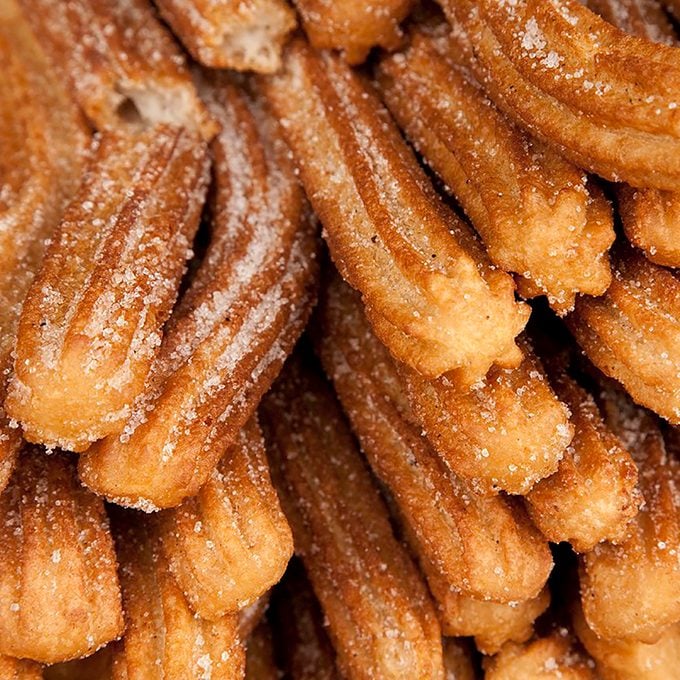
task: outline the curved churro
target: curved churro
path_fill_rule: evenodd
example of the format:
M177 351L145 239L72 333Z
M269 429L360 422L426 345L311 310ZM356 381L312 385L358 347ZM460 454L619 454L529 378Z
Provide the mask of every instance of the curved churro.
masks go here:
M157 19L150 3L143 0L74 0L56 3L49 0L18 0L37 37L93 125L100 130L107 128L137 130L163 123L199 131L207 141L217 133L218 127L197 95L182 54L167 31Z
M125 615L125 636L115 656L113 666L113 680L140 680L174 678L186 680L234 680L242 678L245 661L244 650L238 635L238 616L227 615L213 622L204 621L191 611L187 602L172 576L167 561L163 556L159 541L146 518L129 512L118 511L114 523L117 551L120 562L120 575Z
M6 411L22 425L26 439L81 452L92 442L121 430L144 383L161 339L163 325L170 314L195 234L207 188L209 166L206 149L197 135L162 125L134 136L109 131L96 140L89 168L46 253L43 265L28 293L19 322L14 373L6 402Z
M627 639L650 643L657 642L667 627L680 622L680 601L677 596L680 586L680 499L677 490L680 479L680 462L667 454L663 439L653 416L634 404L623 392L607 384L601 396L607 424L624 443L634 458L639 468L639 482L644 502L637 516L631 521L626 538L617 545L603 543L581 558L581 597L585 618L596 635L608 639Z
M513 285L507 274L493 270L468 227L445 208L375 96L341 60L328 54L315 53L300 39L286 49L283 73L264 80L264 89L277 115L284 124L284 132L296 157L307 193L323 224L331 254L343 277L362 293L370 321L393 355L424 373L433 376L455 369L468 384L484 375L492 364L517 365L521 354L513 340L526 323L528 310L514 301Z
M54 663L90 654L122 633L123 624L114 550L103 502L78 484L73 463L65 454L48 455L36 448L27 448L21 455L15 472L0 499L0 645L0 653L47 663Z
M0 255L3 264L0 273L0 492L4 488L12 471L21 442L20 430L10 427L3 406L21 306L42 258L45 244L58 224L65 206L78 186L88 134L82 116L59 82L15 2L8 0L0 4L0 125Z
M412 32L410 46L402 52L383 59L379 65L378 78L383 96L391 112L417 148L426 158L459 201L486 245L491 260L501 268L519 275L521 292L546 295L552 307L562 314L572 308L577 293L602 294L611 281L607 252L614 239L611 208L600 189L589 182L583 172L515 127L488 99L463 63L459 46L446 23L425 26Z
M612 26L575 0L518 0L510 3L493 0L439 0L457 30L464 30L473 49L468 52L475 75L498 106L531 132L576 164L612 180L623 180L634 186L671 190L680 188L680 50L626 34Z
M400 414L400 401L392 402L388 390L382 389L382 375L394 374L387 380L390 384L398 380L395 368L389 355L377 360L382 348L363 315L358 295L337 277L329 284L319 316L321 328L319 350L325 370L330 377L373 471L389 491L402 519L420 550L451 587L477 598L506 602L530 599L536 596L544 586L552 567L552 560L548 544L532 524L522 507L503 497L479 497L448 469L418 428Z
M394 49L400 44L403 34L399 25L409 13L414 4L414 0L386 0L374 1L345 0L341 2L329 2L325 0L294 0L306 32L312 45L318 49L338 49L349 64L357 64L364 61L372 47L379 46L388 49Z
M441 635L433 607L424 584L405 550L394 537L386 509L353 441L330 389L297 358L289 362L278 382L262 402L261 414L274 477L284 510L291 524L296 546L326 617L341 672L353 678L394 677L443 678Z
M638 472L635 463L620 441L606 426L592 396L562 369L554 366L551 382L561 400L569 407L575 434L556 473L536 484L526 496L529 513L534 522L548 539L556 543L568 541L577 552L587 552L603 541L618 541L625 536L628 523L637 513L641 498L637 489Z
M240 0L158 0L157 4L162 15L195 59L207 66L214 68L228 68L242 71L251 70L262 73L271 73L277 71L281 63L281 52L288 36L296 24L295 13L285 0L256 0L245 3Z
M0 655L0 676L5 680L43 680L42 666L32 661L23 659L18 659L7 656Z
M213 232L207 254L170 319L144 393L120 435L101 440L80 458L79 472L86 485L116 502L149 510L178 506L184 498L195 495L256 407L304 327L315 293L317 243L315 229L276 122L264 112L259 97L246 95L224 77L209 92L212 111L220 118L223 130L213 144L216 189L213 210Z
M256 420L251 420L241 432L211 474L209 479L196 496L187 500L179 507L161 513L158 519L161 542L172 572L194 611L203 618L213 620L227 613L236 611L252 603L280 579L293 552L292 536L270 480L262 436Z
M680 423L680 281L675 274L652 263L632 249L621 247L613 258L614 279L606 294L599 298L582 298L577 301L576 308L567 321L571 331L591 361L603 372L619 381L637 402L653 410L673 423Z

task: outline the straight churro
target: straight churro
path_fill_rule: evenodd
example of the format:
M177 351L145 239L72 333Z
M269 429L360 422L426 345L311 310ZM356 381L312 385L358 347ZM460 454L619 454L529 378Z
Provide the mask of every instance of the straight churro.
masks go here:
M160 126L136 135L108 132L95 141L92 160L77 193L67 209L44 258L43 265L28 293L19 322L14 373L6 403L7 412L21 424L27 440L76 451L86 450L90 443L122 429L138 394L143 390L147 374L161 340L163 326L172 309L198 224L207 186L209 165L206 150L199 137L182 129Z
M207 253L166 326L164 338L144 391L121 433L98 442L81 459L79 469L82 480L93 490L119 503L149 510L178 506L185 498L195 495L255 409L305 325L315 295L317 242L316 231L277 124L264 110L259 96L245 93L224 76L207 92L212 110L222 123L222 131L213 143L215 185L211 239Z
M345 63L329 54L313 52L302 40L295 40L286 51L282 73L264 80L264 89L276 114L284 124L284 131L298 163L303 184L322 223L331 254L343 277L361 292L373 328L395 357L431 377L456 369L462 381L469 384L484 375L492 364L515 367L522 357L514 339L526 323L529 311L514 299L514 284L507 274L493 269L469 228L441 203L429 182L373 92Z

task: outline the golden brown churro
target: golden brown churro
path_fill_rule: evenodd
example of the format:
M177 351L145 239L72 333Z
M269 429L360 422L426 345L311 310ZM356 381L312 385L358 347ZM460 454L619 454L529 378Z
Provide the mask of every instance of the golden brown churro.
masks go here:
M575 0L518 0L511 2L492 0L439 0L457 30L464 30L474 49L468 52L475 75L498 106L531 132L576 164L612 180L623 180L636 187L650 187L674 191L680 186L680 50L629 35L612 26Z
M634 404L625 393L607 384L601 396L607 424L621 440L633 456L639 468L639 482L644 502L638 514L631 522L625 539L618 545L603 543L581 558L581 597L585 618L596 635L608 639L628 639L651 643L658 641L666 628L680 621L680 601L677 596L680 588L680 499L677 490L680 479L680 462L667 454L661 434L653 416Z
M416 426L399 412L403 397L394 403L390 398L389 389L383 389L380 376L394 374L386 381L391 384L398 380L391 358L386 356L376 362L382 348L363 317L358 295L337 277L329 286L321 310L319 352L326 372L330 377L373 471L389 491L402 519L418 548L450 587L477 598L506 602L531 599L536 596L544 586L553 564L547 542L532 524L522 506L504 497L479 497L448 469Z
M341 673L353 678L394 678L398 677L443 678L441 635L433 607L425 586L404 548L397 542L390 526L386 509L358 451L330 389L297 358L288 364L272 391L265 397L261 410L274 478L281 496L281 501L292 528L296 546L326 617Z
M26 439L81 452L92 442L121 430L144 383L161 339L163 326L173 306L198 224L207 186L209 165L206 150L199 137L182 129L162 126L134 135L106 132L95 142L91 164L46 253L43 265L28 293L19 322L14 373L6 403L7 412L22 425Z
M211 91L211 108L219 117L224 129L213 144L216 189L213 210L213 231L208 251L185 294L170 319L144 394L137 404L121 435L97 442L81 459L79 470L83 481L93 490L117 502L148 509L172 507L198 492L229 445L233 442L273 380L305 324L315 295L317 242L316 231L276 122L264 112L259 97L246 95L224 78Z
M414 0L371 0L367 1L351 0L336 2L325 0L294 0L310 42L315 48L340 50L343 57L349 64L356 64L364 61L372 47L378 46L391 50L399 46L403 36L399 23L407 16L414 4Z
M137 130L162 123L184 127L191 131L198 131L209 141L219 129L216 122L211 118L196 92L182 55L171 36L157 19L150 3L143 0L65 0L59 3L48 0L18 0L37 37L93 125L100 130L108 128Z
M90 654L123 632L123 624L114 550L103 502L79 485L72 460L64 454L46 455L44 451L29 447L21 455L15 472L0 499L0 653L47 663L54 663Z
M507 274L493 269L469 228L441 203L429 182L373 92L341 60L326 53L315 53L301 40L297 40L286 50L283 73L265 80L265 89L299 164L302 180L313 206L323 223L331 254L343 277L362 293L371 324L395 357L432 376L456 369L467 385L485 374L493 363L514 367L521 359L514 339L526 323L528 310L514 299L514 285Z
M2 263L0 274L0 492L4 488L12 471L21 442L20 430L10 427L3 406L21 306L42 258L45 244L58 224L65 206L77 187L82 166L83 153L87 145L87 131L82 116L50 68L45 56L14 1L6 0L0 4L0 159L0 256Z
M525 134L496 109L462 62L460 49L447 24L438 23L413 31L408 49L380 61L378 76L382 94L391 112L417 148L425 157L459 201L486 245L491 260L500 267L520 275L520 291L532 294L545 294L553 307L562 314L572 308L577 293L602 294L611 280L607 252L614 239L611 208L599 188L590 183L583 172Z
M187 602L172 576L167 562L163 556L159 541L146 517L119 510L116 516L114 527L118 552L126 629L122 644L116 653L113 666L113 680L163 680L167 679L202 680L208 677L214 680L236 680L243 677L245 654L238 635L238 616L227 615L213 622L204 621L191 611Z
M277 71L281 64L281 52L288 36L296 24L295 13L285 0L256 0L248 2L236 0L158 0L157 4L162 15L194 58L205 65L214 68L228 68L241 71L250 70L262 73L271 73Z
M42 666L30 660L20 659L0 655L0 677L4 680L43 680Z
M556 543L567 540L577 552L587 552L603 541L617 541L624 537L629 522L637 513L641 498L637 489L638 472L634 461L618 439L605 424L592 396L562 369L555 366L551 372L552 384L561 400L569 407L575 434L556 473L536 484L526 496L527 506L532 519L547 538Z
M575 311L568 318L569 327L590 360L607 375L620 381L634 399L674 423L680 423L680 280L676 274L654 264L630 248L621 247L614 257L614 279L606 294L599 298L582 298L578 300Z
M280 672L275 661L271 630L267 620L262 620L247 640L245 675L245 680L275 680L281 676Z
M250 420L219 463L197 496L187 499L180 507L161 513L158 519L162 546L173 574L193 609L203 618L211 620L250 605L280 579L293 552L293 544L290 528L281 510L276 493L271 484L261 432L256 420Z

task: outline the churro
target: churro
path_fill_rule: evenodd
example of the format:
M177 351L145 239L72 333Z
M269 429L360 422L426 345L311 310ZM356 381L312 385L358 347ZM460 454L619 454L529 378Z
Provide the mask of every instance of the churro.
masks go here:
M285 0L256 0L248 2L237 0L158 0L157 4L162 16L168 23L194 58L206 66L214 68L227 68L242 71L251 70L262 73L271 73L277 71L281 63L281 52L288 36L296 24L295 13Z
M262 436L256 420L251 420L240 433L196 496L188 499L180 506L160 514L158 521L163 549L173 574L193 609L203 618L211 620L250 605L280 579L293 552L292 536L270 480Z
M43 680L42 666L32 661L24 659L18 659L6 656L0 655L0 676L5 680Z
M44 262L28 293L18 325L15 367L6 402L6 411L22 425L26 439L79 452L94 441L121 430L143 385L161 340L162 328L171 311L198 223L207 187L209 165L206 150L199 137L179 128L160 126L136 135L107 132L94 142L93 155L80 187L66 211L45 256Z
M148 510L178 506L183 499L195 495L255 409L305 325L315 295L317 242L316 231L276 122L264 111L259 96L245 94L224 76L208 92L211 108L222 124L222 131L211 147L215 162L215 194L212 212L212 234L207 253L169 321L146 388L119 436L111 436L95 444L80 460L80 476L88 487L116 502Z
M260 410L272 467L272 474L280 494L282 505L292 527L295 544L325 615L341 673L352 678L395 677L443 678L441 634L425 585L405 550L394 536L385 507L344 421L340 409L329 388L297 358L288 363L281 377L264 400Z
M467 641L454 638L445 638L443 642L445 676L446 680L476 680L476 670L472 658L472 652Z
M250 604L239 610L238 615L238 633L241 640L247 640L264 617L269 605L269 593L266 593Z
M283 73L263 80L265 90L297 160L305 189L322 223L331 254L343 277L362 293L367 313L376 332L395 357L432 377L455 369L466 385L483 376L491 365L516 366L522 357L514 339L526 323L529 310L514 299L514 284L507 274L493 269L469 228L444 206L373 92L345 63L329 54L313 52L302 40L295 40L285 52Z
M447 23L433 23L413 31L408 49L381 60L378 71L381 93L396 120L459 201L486 245L491 260L501 268L519 275L521 293L546 295L555 310L563 314L574 306L576 293L601 295L611 280L607 252L614 239L611 208L600 189L589 181L583 171L564 160L550 149L532 139L507 119L486 96L465 65L458 45Z
M44 451L29 446L22 453L15 471L0 499L0 643L0 653L47 663L54 663L90 654L123 633L123 624L114 550L103 502L78 484L74 462L65 454L46 455Z
M270 627L267 621L263 620L248 638L246 652L245 680L273 680L282 676L274 658L274 652Z

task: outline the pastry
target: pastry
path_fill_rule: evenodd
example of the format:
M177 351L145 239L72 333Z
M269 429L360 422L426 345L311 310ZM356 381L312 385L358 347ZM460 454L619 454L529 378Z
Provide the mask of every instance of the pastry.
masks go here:
M43 676L42 669L40 665L32 661L24 659L18 659L6 656L0 655L0 676L5 680L43 680Z

